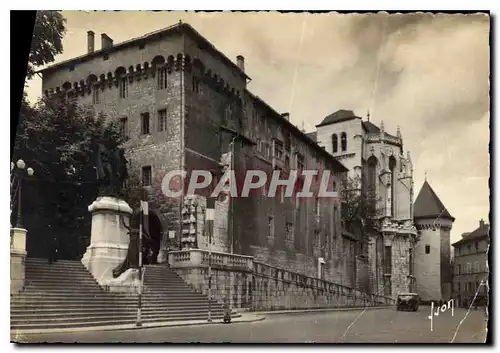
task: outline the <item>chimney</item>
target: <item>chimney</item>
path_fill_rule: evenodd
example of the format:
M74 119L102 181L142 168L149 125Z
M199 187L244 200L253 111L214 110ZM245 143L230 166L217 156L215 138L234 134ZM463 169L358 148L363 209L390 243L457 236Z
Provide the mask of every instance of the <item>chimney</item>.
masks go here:
M290 115L287 111L287 113L283 113L280 115L288 121L290 120Z
M484 225L484 221L482 218L479 223L479 227L482 229L483 229L485 224Z
M88 53L93 53L95 49L95 33L91 30L87 32L87 45Z
M112 47L113 45L113 41L107 34L103 33L101 35L101 49L107 49Z
M245 64L244 60L245 60L243 56L242 55L238 55L236 58L237 60L237 65L240 69L241 71L245 72Z

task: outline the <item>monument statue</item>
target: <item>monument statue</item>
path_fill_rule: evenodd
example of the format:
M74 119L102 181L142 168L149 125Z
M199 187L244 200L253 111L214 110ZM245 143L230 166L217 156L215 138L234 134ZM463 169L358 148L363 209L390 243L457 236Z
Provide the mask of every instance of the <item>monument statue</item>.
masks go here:
M125 223L123 216L119 216L123 226L127 229L130 241L126 257L122 263L113 270L113 278L116 278L129 269L137 269L139 266L139 219L142 217L131 217L130 226ZM143 217L143 243L142 241L143 252L142 254L144 258L144 245L151 239L147 225L146 219Z
M98 143L97 146L95 167L97 174L97 179L101 186L98 193L102 196L111 196L116 197L120 192L128 176L127 167L127 161L125 157L123 149L117 148L111 150L107 149L103 143Z

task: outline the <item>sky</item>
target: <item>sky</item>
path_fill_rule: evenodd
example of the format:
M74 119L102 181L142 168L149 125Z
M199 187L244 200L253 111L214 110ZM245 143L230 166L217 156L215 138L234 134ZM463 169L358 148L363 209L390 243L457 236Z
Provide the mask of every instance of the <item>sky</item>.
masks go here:
M218 12L208 13L129 11L111 12L69 11L62 14L67 20L67 32L63 41L64 53L56 57L57 62L85 54L87 30L96 32L96 49L100 48L100 33L106 33L117 43L175 24L181 20L190 24L235 63L237 54L245 56L245 71L252 78L247 88L280 112L290 112L291 122L309 132L326 116L340 109L353 110L357 116L364 117L370 112L370 120L378 126L383 119L385 131L395 134L398 125L403 136L405 152L409 149L414 166L415 198L427 176L427 180L452 215L456 218L451 233L453 242L461 239L461 234L476 229L482 217L489 224L489 133L489 72L489 17L482 15L384 14L315 14L311 13L285 14L274 12ZM38 77L29 82L28 95L32 101L41 95L41 81Z

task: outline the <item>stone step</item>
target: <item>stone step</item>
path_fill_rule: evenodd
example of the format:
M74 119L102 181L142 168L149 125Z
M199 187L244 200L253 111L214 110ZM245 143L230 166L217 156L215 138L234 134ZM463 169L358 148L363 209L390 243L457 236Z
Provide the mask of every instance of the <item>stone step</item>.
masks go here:
M11 312L15 311L30 310L51 310L55 311L60 310L69 310L92 309L107 309L111 307L116 308L135 308L137 305L137 300L134 302L124 303L120 302L112 303L95 303L91 302L83 303L38 303L15 303L10 305ZM153 310L165 308L167 309L171 308L184 307L203 308L208 307L208 300L202 301L184 301L180 300L175 302L167 301L169 302L143 302L143 307L153 309ZM221 305L215 301L212 301L212 306Z
M88 316L108 316L112 317L116 316L133 314L137 312L137 307L131 307L129 308L110 308L105 310L85 308L71 310L71 312L62 310L55 311L50 309L40 310L31 310L15 311L11 310L11 319L24 319L29 322L34 317L38 318L39 317L48 318ZM142 313L146 316L150 316L178 314L186 313L187 314L208 312L208 307L198 307L180 306L175 308L161 308L156 309L151 307L147 308L142 308ZM210 311L219 313L223 311L222 306L212 306Z
M134 312L129 313L122 313L118 316L111 317L109 316L74 316L68 315L68 317L39 317L33 316L31 317L25 316L21 318L11 318L11 327L18 327L27 324L27 323L32 324L36 323L40 325L52 325L56 323L65 323L68 327L72 327L75 323L88 322L95 324L96 323L106 321L112 321L113 317L116 320L134 320L137 314ZM207 313L203 312L196 313L177 313L166 315L161 313L159 314L146 314L140 315L144 322L149 321L162 321L202 319L207 317ZM219 317L223 317L223 311L219 312L214 312L212 316L214 318Z
M94 295L105 294L101 287L96 285L95 287L91 286L78 287L72 286L63 286L55 287L49 284L36 284L38 285L31 284L27 284L24 288L25 293L43 293L44 295L51 294L65 294L72 295L80 293L84 293L90 295Z
M67 305L71 304L78 305L83 305L95 303L99 305L113 305L124 304L122 305L132 304L137 302L137 296L123 297L114 298L109 296L95 297L82 296L78 297L69 297L65 296L61 297L54 297L26 296L24 297L17 297L11 298L11 305L26 305L28 304L33 305L42 303L60 305ZM155 296L142 296L146 303L197 303L204 302L208 303L208 298L200 296L194 297L177 297ZM214 299L212 302L216 302Z
M13 325L11 324L11 330L47 329L68 328L87 327L104 326L113 325L134 324L136 320L135 316L134 318L116 319L105 320L97 322L91 321L82 321L69 324L66 322L61 323L48 321L41 324L39 322L29 323L24 323ZM207 315L200 316L199 314L194 316L160 318L148 318L141 320L143 323L147 323L192 320L207 320ZM212 321L223 320L223 315L212 315Z

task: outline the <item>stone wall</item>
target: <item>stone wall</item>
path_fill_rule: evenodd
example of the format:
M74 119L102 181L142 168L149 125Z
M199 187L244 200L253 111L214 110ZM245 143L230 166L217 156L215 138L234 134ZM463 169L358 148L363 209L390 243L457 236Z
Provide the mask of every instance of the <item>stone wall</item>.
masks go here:
M227 297L233 309L261 311L270 310L311 308L325 308L388 305L393 305L393 299L370 294L315 277L254 261L253 257L212 252L212 274L211 291L212 297L221 302ZM209 271L208 266L209 252L200 250L170 252L170 265L187 283L207 296L209 285Z

